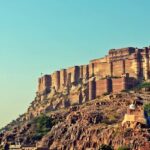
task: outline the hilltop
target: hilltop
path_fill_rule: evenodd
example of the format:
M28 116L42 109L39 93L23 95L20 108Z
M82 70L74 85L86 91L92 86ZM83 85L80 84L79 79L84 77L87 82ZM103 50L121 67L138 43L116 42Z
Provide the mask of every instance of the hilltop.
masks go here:
M109 51L108 55L102 58L91 60L87 65L75 66L55 72L52 74L45 75L39 78L38 83L38 89L34 100L29 107L26 113L21 116L16 120L6 126L0 136L0 141L1 145L8 143L12 146L21 146L21 149L25 149L25 147L33 149L80 149L97 149L104 144L111 146L116 149L123 146L127 146L130 149L140 149L145 148L149 147L150 133L148 124L149 110L145 111L145 106L150 103L150 97L148 91L150 91L150 85L149 81L150 77L150 48L146 47L142 49L127 47L129 48L113 49Z

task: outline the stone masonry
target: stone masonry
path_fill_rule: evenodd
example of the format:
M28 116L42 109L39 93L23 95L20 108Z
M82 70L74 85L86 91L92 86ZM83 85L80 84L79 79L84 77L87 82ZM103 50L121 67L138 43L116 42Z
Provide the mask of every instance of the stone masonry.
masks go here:
M102 58L97 59L93 60L90 61L89 64L85 65L70 67L70 68L57 71L50 75L46 75L40 78L39 81L38 92L41 93L46 90L46 91L50 91L52 87L60 91L65 87L69 86L73 83L78 84L79 81L84 79L89 80L89 99L92 99L105 93L116 92L117 92L128 89L134 87L137 81L150 79L150 47L146 47L142 49L132 47L128 47L128 48L117 49L113 49L109 51L108 55ZM96 79L92 81L90 79L94 77ZM124 75L128 75L126 77L122 76Z

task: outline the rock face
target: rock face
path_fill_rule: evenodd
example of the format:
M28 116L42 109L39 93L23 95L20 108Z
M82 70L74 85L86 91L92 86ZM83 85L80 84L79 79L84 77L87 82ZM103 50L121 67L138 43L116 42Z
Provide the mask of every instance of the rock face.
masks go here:
M35 148L42 148L48 150L67 150L74 149L83 150L90 149L97 150L103 144L112 145L115 150L122 146L126 146L133 150L143 150L141 149L149 150L150 140L149 142L150 136L150 129L146 127L142 128L141 124L136 123L132 129L126 125L122 125L122 122L126 113L128 109L129 104L131 104L133 100L140 96L144 103L150 102L149 99L150 98L149 94L125 93L120 93L118 94L114 94L95 99L95 100L87 102L82 105L72 106L66 109L62 109L58 111L51 111L48 115L52 118L56 118L57 122L47 134L41 139L35 142L34 139L31 139L31 135L35 129L35 127L32 121L26 122L19 124L14 125L12 129L4 133L1 137L1 141L11 141L11 143L15 143L19 139L23 144L34 145L36 144ZM142 106L138 106L138 109L142 110Z
M130 128L126 126L122 126L122 122L125 114L129 105L133 100L137 98L137 94L120 93L120 94L111 95L100 98L93 101L90 101L82 105L77 106L73 106L67 109L62 109L58 111L51 112L50 116L55 116L55 118L60 118L61 121L56 124L47 135L46 135L37 143L37 147L47 148L51 150L55 149L60 150L65 150L76 149L81 150L92 149L97 150L103 144L112 145L116 150L120 147L126 145L124 146L129 146L133 150L139 150L143 147L147 150L145 147L145 142L147 146L149 143L150 133L149 128L142 128L139 123L135 124L134 128ZM143 101L150 101L143 97ZM140 105L139 108L143 108Z

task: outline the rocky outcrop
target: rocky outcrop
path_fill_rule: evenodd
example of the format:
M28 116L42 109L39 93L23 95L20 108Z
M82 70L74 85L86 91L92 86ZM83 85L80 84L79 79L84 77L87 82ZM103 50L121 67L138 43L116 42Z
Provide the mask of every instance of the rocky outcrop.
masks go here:
M122 122L129 106L134 100L140 97L145 103L149 102L149 94L145 93L121 93L117 94L113 94L101 97L96 99L92 101L89 101L81 105L75 105L64 109L60 109L56 111L51 111L47 113L45 112L48 116L57 120L56 123L48 133L40 140L34 140L31 136L35 129L34 122L33 124L32 118L28 121L23 122L12 127L12 129L4 133L1 137L1 142L6 141L12 142L11 144L15 143L19 140L23 144L34 145L38 148L52 149L63 150L77 149L80 150L91 149L98 150L99 146L103 144L111 145L117 150L119 146L124 146L124 145L128 146L133 150L141 150L143 147L145 150L149 150L144 146L150 144L150 130L145 125L143 128L142 124L135 124L133 129L127 126L123 125L122 126ZM143 106L139 106L139 109L142 109Z
M61 149L65 150L76 149L80 150L91 149L97 149L103 144L112 145L116 149L121 146L127 145L133 150L139 149L147 143L145 142L149 143L150 132L148 128L143 128L137 124L134 129L123 127L121 124L121 122L128 106L128 103L132 102L133 98L137 98L133 95L127 95L121 94L119 95L115 95L108 97L84 104L83 106L73 107L69 110L67 115L63 122L61 122L52 128L52 129L38 144L39 147L47 147L50 149Z
M125 125L122 126L122 122L128 106L131 104L132 100L140 96L143 101L149 102L149 94L135 93L134 91L131 93L124 93L125 91L134 87L144 79L149 79L150 65L149 54L150 56L150 48L139 49L130 47L128 48L110 50L108 55L103 58L92 60L88 65L76 66L72 67L55 72L49 75L45 75L39 78L38 90L35 98L28 109L27 112L11 123L10 123L0 135L0 143L8 142L14 144L19 141L22 144L36 145L40 148L64 150L76 149L81 150L88 149L98 149L100 145L104 144L111 145L116 149L120 146L126 145L135 150L144 148L144 146L149 144L150 134L149 128L140 126L142 124L134 124L134 128L129 128ZM33 122L34 118L42 114L45 114L56 121L52 129L41 139L35 140L31 135L36 128ZM131 121L130 116L124 121L126 122Z

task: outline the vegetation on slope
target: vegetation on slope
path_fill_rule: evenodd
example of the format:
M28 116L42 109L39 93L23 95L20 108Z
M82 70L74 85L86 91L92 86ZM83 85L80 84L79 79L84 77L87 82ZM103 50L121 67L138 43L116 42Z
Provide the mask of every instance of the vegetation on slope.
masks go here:
M136 88L135 89L139 90L143 88L150 88L150 82L143 82L139 84L138 84Z
M100 146L99 150L113 150L113 148L111 146L103 144L103 145Z
M35 118L32 123L34 124L35 131L33 132L32 136L33 140L39 140L50 131L54 124L55 124L53 119L45 115L41 115L41 116Z
M147 103L144 107L145 115L146 116L148 125L150 126L150 103L148 105Z

